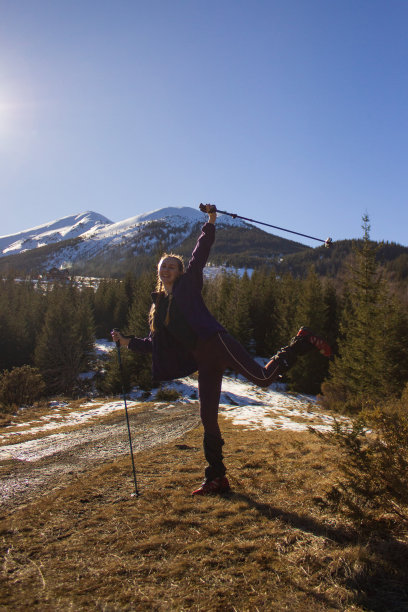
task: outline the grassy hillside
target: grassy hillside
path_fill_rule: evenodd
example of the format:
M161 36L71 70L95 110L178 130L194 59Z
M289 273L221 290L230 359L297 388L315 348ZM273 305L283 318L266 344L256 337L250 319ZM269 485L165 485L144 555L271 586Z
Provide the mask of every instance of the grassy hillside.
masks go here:
M352 610L399 611L408 610L408 539L383 539L373 533L365 539L327 510L322 502L325 492L337 477L337 455L311 433L248 431L222 420L233 491L221 497L191 498L190 491L202 478L202 431L198 427L175 442L135 455L141 496L134 498L129 456L71 478L71 482L1 518L2 557L0 609L10 611L28 609L54 612L70 610L245 611L315 611Z

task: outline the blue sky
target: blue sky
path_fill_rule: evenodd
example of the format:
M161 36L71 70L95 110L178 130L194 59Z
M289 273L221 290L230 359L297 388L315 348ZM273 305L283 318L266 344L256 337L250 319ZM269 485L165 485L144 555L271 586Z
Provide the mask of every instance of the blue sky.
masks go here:
M0 0L0 236L12 233L61 217L92 209L115 221L166 206L197 206L201 202L213 202L221 209L323 238L331 235L334 240L362 236L361 219L366 212L370 217L372 238L408 244L408 80L408 4L407 0L47 0Z

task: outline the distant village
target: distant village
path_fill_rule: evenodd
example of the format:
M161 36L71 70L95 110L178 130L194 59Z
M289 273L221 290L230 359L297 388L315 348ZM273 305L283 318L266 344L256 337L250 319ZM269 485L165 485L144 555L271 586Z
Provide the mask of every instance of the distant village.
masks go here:
M53 267L48 270L40 274L36 278L37 285L39 288L54 283L71 283L81 288L84 287L91 287L96 290L102 279L95 277L90 277L74 276L70 274L70 270L66 268L61 268Z
M68 269L64 268L60 269L56 267L54 267L46 271L38 276L38 280L41 281L70 281L71 279Z

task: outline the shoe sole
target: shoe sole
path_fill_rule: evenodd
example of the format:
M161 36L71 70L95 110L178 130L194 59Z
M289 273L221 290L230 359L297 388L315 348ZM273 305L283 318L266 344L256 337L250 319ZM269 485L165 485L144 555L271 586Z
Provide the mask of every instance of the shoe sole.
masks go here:
M194 492L190 495L195 496L204 496L219 495L227 493L228 493L232 490L229 488L227 489L220 490L216 491L202 492Z

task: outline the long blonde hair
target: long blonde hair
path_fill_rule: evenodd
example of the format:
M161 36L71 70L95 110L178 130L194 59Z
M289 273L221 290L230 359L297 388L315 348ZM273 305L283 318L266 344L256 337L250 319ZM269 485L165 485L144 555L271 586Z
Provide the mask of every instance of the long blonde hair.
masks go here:
M176 254L170 253L164 253L158 263L157 268L157 277L155 291L159 294L157 300L157 304L155 303L152 304L149 314L149 325L152 332L156 332L155 322L155 318L156 308L158 305L160 300L164 297L165 293L164 286L160 278L160 267L163 261L167 258L171 258L176 260L178 265L180 275L184 273L184 264L182 256ZM166 325L168 322L169 313L171 301L171 294L170 296L169 305L166 318Z

